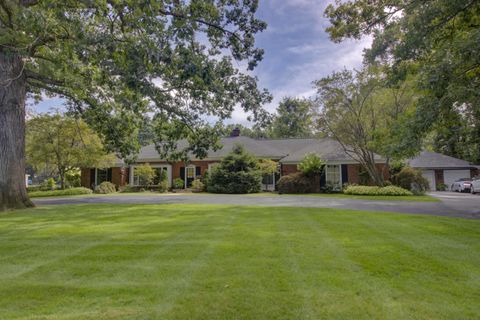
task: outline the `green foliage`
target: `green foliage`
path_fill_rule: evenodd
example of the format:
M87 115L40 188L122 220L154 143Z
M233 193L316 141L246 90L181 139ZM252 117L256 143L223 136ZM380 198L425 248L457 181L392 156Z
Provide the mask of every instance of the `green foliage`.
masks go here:
M236 105L253 114L253 120L263 121L267 115L260 105L272 100L269 93L258 88L256 78L238 70L238 65L245 65L249 71L254 69L263 56L263 50L255 47L255 35L266 28L266 23L256 18L258 1L126 1L122 3L93 0L87 1L9 1L0 7L2 52L8 52L20 57L25 64L23 80L28 82L28 91L39 101L43 93L60 95L69 100L70 110L81 114L88 124L103 135L108 151L116 151L123 157L130 157L139 150L141 142L151 141L150 132L139 132L146 114L154 114L153 132L157 141L174 142L181 138L187 139L193 144L180 152L184 157L190 150L198 157L217 141L218 131L206 129L205 115L228 118ZM171 143L162 145L171 151Z
M163 179L159 182L158 187L158 192L163 193L167 192L169 188L168 180L164 179Z
M389 82L398 82L413 74L417 80L415 85L421 92L421 97L418 101L413 120L408 122L408 126L404 126L404 145L421 145L421 141L432 128L435 133L435 150L474 162L480 161L480 74L480 30L478 21L480 20L480 2L467 0L444 0L422 1L413 0L399 1L370 1L357 0L337 2L328 6L325 12L331 23L327 30L334 41L341 41L346 38L359 38L366 34L374 37L371 49L365 51L365 59L367 63L381 63L389 67Z
M48 178L50 179L47 179L42 182L40 187L41 191L51 191L56 189L56 183L54 179L52 178Z
M315 192L314 179L308 176L301 172L297 172L284 176L282 176L279 180L277 184L277 189L280 194L310 193Z
M192 189L196 192L201 192L205 190L205 186L203 182L199 179L195 179L192 183Z
M429 189L429 185L428 180L424 178L420 170L417 170L410 167L405 167L398 173L392 177L392 183L395 185L411 191L416 195L420 195L425 193Z
M447 185L443 183L439 183L437 184L436 185L436 190L439 191L447 191L449 189L448 185Z
M185 187L185 183L183 179L179 178L177 178L173 180L173 188L176 189L183 189Z
M94 192L98 194L106 194L115 193L116 191L116 187L113 183L106 181L105 181L100 184L101 185L96 186Z
M259 169L263 176L264 175L270 175L276 173L278 170L278 163L272 160L268 159L259 159L258 161L258 165Z
M276 138L303 138L313 136L312 129L313 121L312 106L312 102L306 99L291 98L287 97L282 100L277 108L277 114L274 119L272 125L272 135Z
M29 197L46 197L63 196L80 195L87 194L91 194L92 190L87 188L81 187L77 188L71 188L63 190L41 191L36 191L30 192L28 193Z
M325 164L318 155L314 154L315 153L311 153L306 155L305 156L300 163L299 162L298 169L304 174L308 176L312 176L317 174L321 174L323 170Z
M148 164L150 163L145 163L134 168L135 172L135 176L136 175L139 177L140 181L140 185L151 186L156 175L156 171Z
M38 172L46 169L50 170L52 174L58 174L62 188L66 187L65 180L67 175L78 173L79 167L105 167L110 165L115 157L106 154L100 139L83 121L66 115L58 114L43 114L35 116L27 121L26 140L26 150L27 160ZM74 181L77 178L71 177Z
M319 130L323 130L327 135L333 137L340 142L348 154L363 166L374 183L380 186L384 183L382 174L375 165L375 154L379 154L387 158L400 158L414 153L421 145L406 143L410 147L405 147L405 122L411 117L412 109L416 100L415 92L411 90L411 82L407 81L396 87L389 87L385 85L387 78L386 74L381 68L369 67L363 70L354 72L345 70L316 81L319 125Z
M355 195L359 195L382 196L412 196L413 193L406 189L396 186L376 187L378 186L358 186L350 185L343 190L344 194Z
M81 185L81 175L80 170L78 170L76 171L67 172L65 175L65 177L66 187L69 188L76 187L80 187Z
M232 151L217 165L210 170L207 185L207 191L214 193L224 193L233 194L252 193L259 192L261 187L262 174L258 167L258 161L254 156L246 152L244 148L240 145L235 145Z

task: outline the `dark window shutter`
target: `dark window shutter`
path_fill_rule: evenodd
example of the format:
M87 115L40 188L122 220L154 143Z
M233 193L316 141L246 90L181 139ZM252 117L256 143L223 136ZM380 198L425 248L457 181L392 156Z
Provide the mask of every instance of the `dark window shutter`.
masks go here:
M108 182L112 182L112 168L108 168L107 173L107 180Z
M342 185L346 183L348 183L348 166L346 164L342 164L341 167L342 183Z
M201 176L201 167L199 166L197 166L195 170L196 171L195 175L197 176Z
M326 172L325 172L326 170L325 165L320 176L320 187L324 187L326 184Z
M180 178L183 180L185 180L185 167L180 167Z
M95 171L97 170L93 169L90 169L90 186L84 186L87 187L92 187L95 183Z

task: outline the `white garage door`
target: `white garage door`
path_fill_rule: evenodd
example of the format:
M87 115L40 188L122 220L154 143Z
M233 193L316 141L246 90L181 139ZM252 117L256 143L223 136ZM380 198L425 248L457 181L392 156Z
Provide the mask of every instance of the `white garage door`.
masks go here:
M435 177L434 170L423 170L422 173L423 177L428 180L430 189L431 191L435 191L436 189Z
M457 180L463 178L470 178L470 170L444 170L444 181L445 183L448 187L450 189L452 184Z

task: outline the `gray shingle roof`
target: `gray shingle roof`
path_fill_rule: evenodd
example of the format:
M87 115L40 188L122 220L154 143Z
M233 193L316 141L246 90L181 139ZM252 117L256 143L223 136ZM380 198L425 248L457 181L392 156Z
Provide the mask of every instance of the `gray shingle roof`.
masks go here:
M416 157L407 161L411 167L418 168L468 168L472 167L469 162L464 160L452 157L438 153L434 152L427 151L423 151Z
M221 139L220 142L224 147L216 151L210 150L207 157L202 160L219 160L228 154L236 143L243 145L247 151L260 158L267 158L277 160L283 163L299 163L307 153L314 153L321 157L324 161L347 162L356 162L345 152L340 144L335 140L329 138L319 139L253 139L248 137L241 136L237 137L226 137ZM142 148L138 156L138 161L162 161L159 156L153 144ZM181 149L186 148L187 140L180 140L177 144L178 148ZM376 156L377 161L382 161L381 156Z

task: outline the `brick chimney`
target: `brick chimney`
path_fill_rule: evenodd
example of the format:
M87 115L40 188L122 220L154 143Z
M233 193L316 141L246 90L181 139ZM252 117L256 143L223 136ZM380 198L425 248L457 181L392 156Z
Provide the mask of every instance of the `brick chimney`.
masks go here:
M237 126L236 128L232 130L230 137L236 137L240 136L240 130Z

